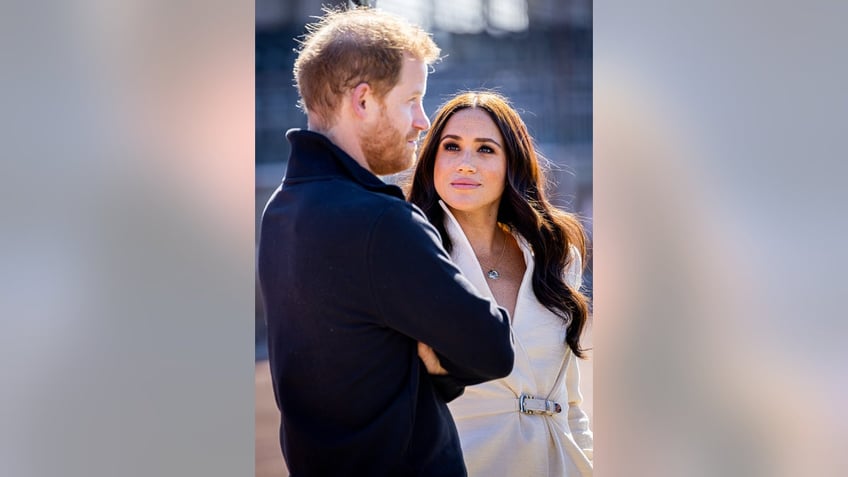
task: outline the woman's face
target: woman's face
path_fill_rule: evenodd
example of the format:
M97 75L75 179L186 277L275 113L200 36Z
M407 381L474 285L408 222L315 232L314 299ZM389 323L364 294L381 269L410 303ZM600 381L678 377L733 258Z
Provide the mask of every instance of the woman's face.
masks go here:
M436 191L453 212L482 213L496 217L499 204L505 185L507 160L503 146L504 142L498 127L484 110L473 108L468 108L455 113L447 122L439 140L434 167L434 180Z

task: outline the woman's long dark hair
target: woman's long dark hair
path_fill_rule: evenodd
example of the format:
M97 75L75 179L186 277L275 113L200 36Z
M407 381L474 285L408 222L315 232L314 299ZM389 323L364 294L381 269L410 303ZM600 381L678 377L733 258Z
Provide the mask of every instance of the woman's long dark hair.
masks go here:
M586 262L586 240L583 227L574 215L559 210L549 203L544 192L545 179L533 141L523 121L505 98L496 92L462 92L440 107L422 143L408 196L408 200L422 209L441 235L445 247L450 253L452 244L444 226L444 212L440 205L434 182L434 165L441 137L446 124L455 113L463 109L476 108L485 111L498 127L503 137L507 163L506 183L498 212L498 221L516 231L531 244L534 254L533 290L540 303L567 322L566 343L576 356L583 358L584 354L579 343L588 315L588 300L580 291L567 285L564 280L564 272L574 259L569 253L572 245L578 249L584 265Z

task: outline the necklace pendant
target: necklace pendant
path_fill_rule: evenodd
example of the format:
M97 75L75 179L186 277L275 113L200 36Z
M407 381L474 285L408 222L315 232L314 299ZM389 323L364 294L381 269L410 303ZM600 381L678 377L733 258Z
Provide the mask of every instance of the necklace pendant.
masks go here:
M487 272L487 276L489 279L496 280L499 278L499 273L497 270L493 269L492 269Z

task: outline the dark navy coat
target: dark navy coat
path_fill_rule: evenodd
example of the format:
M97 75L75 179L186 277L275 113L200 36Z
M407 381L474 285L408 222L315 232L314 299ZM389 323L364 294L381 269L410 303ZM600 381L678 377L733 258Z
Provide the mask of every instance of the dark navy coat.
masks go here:
M270 364L276 400L281 412L281 447L292 475L451 476L466 475L457 432L446 402L460 395L465 386L509 375L514 357L507 313L477 292L450 260L436 231L418 208L406 202L399 187L382 182L324 136L310 131L292 130L286 134L292 146L285 179L269 201L263 213L258 254L258 273L266 311ZM417 354L417 341L432 345L450 376L436 378L428 374Z

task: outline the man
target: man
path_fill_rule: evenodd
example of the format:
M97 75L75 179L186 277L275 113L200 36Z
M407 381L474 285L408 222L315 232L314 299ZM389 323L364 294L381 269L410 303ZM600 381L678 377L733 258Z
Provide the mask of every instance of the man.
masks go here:
M426 32L395 16L375 10L361 9L328 13L308 30L294 67L295 79L308 120L308 129L287 132L292 149L285 178L263 212L258 258L258 268L269 334L269 358L277 403L281 411L281 447L292 475L466 475L457 433L445 402L460 395L464 386L509 375L514 359L507 313L480 295L449 260L436 231L417 208L407 203L398 187L384 183L375 175L399 172L412 165L418 134L430 126L422 106L429 66L437 60L440 51ZM432 347L447 375L431 376L416 353L419 341Z

